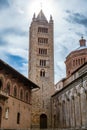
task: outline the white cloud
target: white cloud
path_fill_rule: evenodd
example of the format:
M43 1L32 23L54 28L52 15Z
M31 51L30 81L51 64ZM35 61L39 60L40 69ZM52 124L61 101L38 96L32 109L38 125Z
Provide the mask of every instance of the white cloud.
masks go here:
M77 24L70 23L65 19L69 16L68 15L66 12L66 10L70 11L72 13L74 12L84 14L86 17L87 12L86 5L87 5L86 0L72 0L74 1L67 0L49 0L51 1L44 0L43 2L42 0L43 8L42 6L43 11L49 21L50 14L52 14L54 21L54 44L55 48L54 52L55 56L55 82L59 80L60 80L60 76L61 78L65 77L65 66L64 62L67 55L73 50L79 46L79 44L80 34L84 34L86 36L87 30L85 27ZM9 0L9 4L10 6L8 8L0 10L1 13L0 18L0 32L9 28L17 29L17 32L19 29L19 34L14 33L1 34L1 36L8 44L4 46L0 46L0 58L2 58L4 60L9 61L8 56L7 58L6 53L9 53L13 55L19 56L23 58L28 61L28 53L29 41L28 34L29 28L32 18L34 12L36 12L36 16L38 14L41 8L40 5L41 0L19 0L11 1ZM24 69L28 67L27 63L22 62L22 67L23 65L22 69L19 65L21 72L23 72L26 76L27 72L27 69ZM24 33L26 33L26 35L21 35L20 32L21 31ZM79 2L79 7L78 5Z
M9 48L8 53L10 53L12 55L18 56L27 60L28 60L28 51L23 49L18 48L14 47L16 48Z

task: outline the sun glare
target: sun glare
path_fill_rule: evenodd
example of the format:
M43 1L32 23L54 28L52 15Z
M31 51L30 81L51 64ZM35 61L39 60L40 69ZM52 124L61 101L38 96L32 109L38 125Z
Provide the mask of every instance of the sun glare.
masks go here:
M49 19L49 16L50 14L53 15L57 12L56 11L54 4L54 0L46 1L48 0L42 0L44 1L40 0L32 0L31 3L31 5L30 3L28 9L29 15L33 15L35 12L37 17L37 14L40 12L41 8L48 19Z

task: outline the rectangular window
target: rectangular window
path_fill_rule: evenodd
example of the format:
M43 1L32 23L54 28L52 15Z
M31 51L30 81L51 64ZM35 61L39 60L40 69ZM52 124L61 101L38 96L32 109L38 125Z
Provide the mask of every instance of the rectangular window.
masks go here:
M38 43L41 44L47 44L48 42L48 38L40 38L39 36L38 41Z
M47 33L48 33L48 28L38 27L38 32Z
M46 66L46 60L40 60L40 66Z
M17 116L17 124L20 124L20 113L18 111Z
M39 48L39 54L46 55L47 55L47 49L45 49Z
M6 108L5 113L5 118L8 119L9 109L10 108Z

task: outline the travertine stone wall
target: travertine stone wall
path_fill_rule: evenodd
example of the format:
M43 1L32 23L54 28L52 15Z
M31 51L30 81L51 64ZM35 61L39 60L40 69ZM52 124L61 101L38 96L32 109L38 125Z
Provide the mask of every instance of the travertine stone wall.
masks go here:
M72 82L72 83L68 85L61 91L60 91L52 97L52 115L53 119L52 122L52 126L56 128L87 128L87 74L85 71L85 74L81 76L77 79Z
M52 120L51 113L51 96L54 92L54 49L53 26L53 20L50 20L49 22L46 20L44 20L40 18L40 20L37 20L37 18L34 18L31 24L30 29L30 34L29 39L30 37L29 50L29 79L36 83L40 88L38 91L33 91L32 94L32 116L31 120L32 124L32 127L37 128L35 127L39 128L40 126L40 117L43 113L44 114L47 116L47 127L51 127L51 118ZM38 42L38 38L46 38L48 39L48 43L40 43ZM39 48L46 49L47 49L47 54L44 55L39 53ZM41 28L46 28L48 29L48 33L40 32L38 32L38 28L40 27ZM40 60L46 60L46 65L42 66L40 64ZM40 71L43 69L45 72L45 76L43 77L40 76ZM41 11L40 14L41 17L43 15Z

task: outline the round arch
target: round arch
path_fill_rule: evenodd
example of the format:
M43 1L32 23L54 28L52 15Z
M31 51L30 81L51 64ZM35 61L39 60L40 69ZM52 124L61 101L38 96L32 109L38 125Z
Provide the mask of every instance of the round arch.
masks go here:
M47 115L45 114L41 114L40 117L40 128L42 129L46 129L47 127Z

